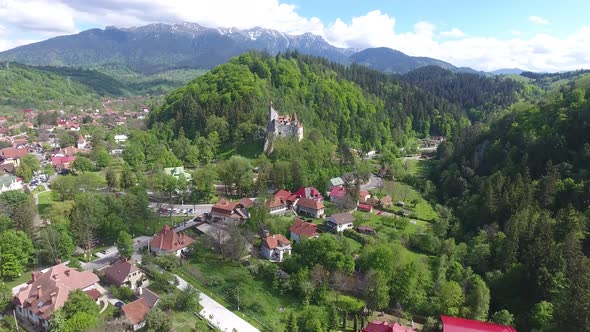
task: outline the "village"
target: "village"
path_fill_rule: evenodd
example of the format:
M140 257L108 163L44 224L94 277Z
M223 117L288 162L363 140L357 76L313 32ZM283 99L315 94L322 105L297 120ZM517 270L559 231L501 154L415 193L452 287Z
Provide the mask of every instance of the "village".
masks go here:
M264 304L254 303L244 294L240 299L240 291L248 294L247 285L239 282L232 288L220 290L212 280L221 277L214 273L207 276L204 271L227 261L229 274L271 269L271 280L288 273L277 267L310 241L334 241L330 250L350 255L346 259L360 259L362 249L366 244L384 241L406 244L423 235L436 214L432 207L409 186L392 180L392 175L380 169L363 177L353 171L328 180L323 192L311 186L303 186L292 192L283 188L258 197L241 197L235 192L228 193L217 183L214 203L185 204L179 189L169 190L168 198L148 190L149 208L157 220L153 228L143 228L143 234L114 245L102 244L88 258L86 250L76 249L84 258L72 266L70 260L30 272L30 278L17 278L24 283L12 286L13 312L5 312L4 321L9 322L14 318L16 324L29 331L51 331L53 314L66 305L72 294L84 293L95 303L106 330L143 330L154 307L170 307L169 301L187 301L186 312L178 315L189 321L190 328L175 326L176 331L194 330L195 320L204 322L203 327L226 331L274 331L273 324L290 319L283 312L290 302L277 298ZM56 179L84 173L84 161L93 151L93 135L83 129L87 126L104 127L110 132L105 150L109 158L119 158L124 154L129 138L129 132L150 113L146 106L137 111L71 114L54 111L41 113L27 109L14 118L0 117L1 168L0 192L21 191L33 193L36 206L51 205ZM340 312L334 326L341 331L384 332L420 331L425 323L416 323L400 309L390 314L374 312L361 299L368 280L348 275L340 284L326 286ZM299 142L303 137L303 127L296 117L280 116L270 105L265 150L272 150L272 140L294 136ZM193 182L193 173L181 166L163 168L163 174L181 184ZM474 323L465 319L443 316L441 321L446 331ZM433 152L444 138L436 137L422 143L421 153ZM49 220L42 215L34 217L35 227L45 227ZM283 294L284 280L264 292ZM400 245L401 254L427 259L425 255L415 253ZM97 193L112 194L111 184L94 188ZM251 279L256 286L268 287L264 281ZM118 190L113 196L123 198L128 194ZM420 160L409 160L416 169ZM256 306L273 307L270 312ZM186 293L193 299L180 299ZM374 151L367 154L366 158L374 157ZM241 231L245 226L250 232Z

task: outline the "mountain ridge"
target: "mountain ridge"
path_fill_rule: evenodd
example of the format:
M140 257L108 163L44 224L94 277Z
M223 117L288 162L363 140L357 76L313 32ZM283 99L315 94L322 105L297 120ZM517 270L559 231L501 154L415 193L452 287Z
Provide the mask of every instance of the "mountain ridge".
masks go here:
M455 71L463 70L475 73L480 73L470 68L459 68L441 60L425 57L413 57L396 50L381 47L364 49L344 48L333 46L322 37L308 32L298 35L290 35L276 30L257 27L245 29L219 27L215 28L206 27L196 23L185 22L176 24L155 23L137 27L123 28L108 26L103 29L98 28L88 29L77 34L60 36L43 41L17 47L0 53L0 61L12 61L30 65L81 67L86 68L114 64L123 64L136 71L146 74L152 74L163 71L186 68L199 69L209 69L226 62L233 57L251 50L266 52L273 55L291 50L314 56L324 57L332 61L344 64L359 63L384 72L403 74L420 67L428 65L436 65Z

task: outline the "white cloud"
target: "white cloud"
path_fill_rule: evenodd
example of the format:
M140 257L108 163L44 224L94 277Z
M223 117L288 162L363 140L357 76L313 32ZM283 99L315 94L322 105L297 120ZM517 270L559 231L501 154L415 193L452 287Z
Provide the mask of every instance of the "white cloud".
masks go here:
M188 21L212 27L216 26L246 28L261 26L292 34L311 32L322 36L334 46L360 48L384 46L399 50L410 55L438 58L460 66L468 66L482 70L517 67L529 70L548 71L569 70L583 67L590 68L590 26L583 26L562 39L543 32L524 39L518 30L511 31L512 37L503 39L485 36L468 36L456 27L446 31L437 31L436 26L428 22L417 22L410 31L396 31L396 18L377 9L348 20L338 19L331 22L323 22L316 17L305 17L299 14L295 5L282 2L287 0L258 0L254 1L232 0L112 0L93 1L80 0L0 0L0 21L4 29L0 29L0 51L29 42L33 39L44 39L50 36L76 32L79 26L98 26L115 25L121 27L128 27L158 22L173 23ZM538 24L548 24L549 20L532 15L529 20Z
M521 36L522 34L523 33L519 30L511 30L510 33L514 36Z
M529 16L529 20L533 23L540 25L546 25L550 23L549 20L546 19L542 17L536 16Z
M441 35L445 37L456 38L460 38L465 36L465 33L461 30L457 28L453 28L450 30L441 32Z

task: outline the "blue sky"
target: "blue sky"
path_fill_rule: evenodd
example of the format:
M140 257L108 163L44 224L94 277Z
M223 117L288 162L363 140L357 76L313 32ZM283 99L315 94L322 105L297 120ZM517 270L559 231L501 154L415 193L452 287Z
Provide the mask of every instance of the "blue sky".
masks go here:
M428 56L444 60L458 66L468 66L482 70L516 67L535 71L559 71L590 67L590 0L584 0L510 0L338 0L103 0L99 1L77 0L0 0L0 51L59 35L76 33L92 27L103 28L108 25L127 27L159 22L168 23L193 22L212 27L236 27L242 29L260 26L292 34L310 32L320 35L333 45L352 48L390 47L415 56Z

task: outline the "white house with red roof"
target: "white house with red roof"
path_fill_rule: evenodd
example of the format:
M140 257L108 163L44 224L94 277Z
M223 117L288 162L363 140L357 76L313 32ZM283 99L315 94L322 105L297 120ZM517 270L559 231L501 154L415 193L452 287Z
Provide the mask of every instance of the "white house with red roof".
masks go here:
M54 311L62 307L67 300L70 292L77 290L87 291L95 288L99 280L98 276L91 272L85 271L81 272L69 267L62 263L40 272L36 272L32 273L32 279L14 295L13 302L16 309L15 311L18 318L44 331L48 331L48 322Z
M22 180L20 177L17 177L13 175L7 174L0 176L0 193L13 190L21 190L23 189Z
M326 226L327 228L336 232L342 232L348 229L352 229L355 218L352 214L346 212L344 213L340 213L334 214L328 217L326 221Z
M443 332L463 332L467 331L472 332L516 332L516 329L510 326L493 323L455 317L447 316L441 316L441 319L443 327Z
M297 213L307 215L314 218L321 218L324 214L324 205L322 200L316 199L305 198L301 198L296 202L296 207Z
M317 225L309 222L305 222L303 219L296 218L294 223L289 229L290 233L290 237L293 242L300 242L302 238L315 238L319 237L319 233L317 231Z
M146 316L155 305L159 302L160 298L157 294L146 288L139 288L139 297L138 299L123 306L121 309L122 316L126 319L130 326L130 327L134 332L144 327L146 323Z
M261 254L267 259L273 262L282 262L285 256L291 255L291 243L285 236L281 234L277 234L273 235L268 234L263 238L261 246Z
M336 204L340 204L344 202L347 194L345 187L341 185L337 186L334 186L330 189L329 193L329 197L330 201Z
M180 256L184 250L194 242L194 240L188 236L181 232L177 233L168 225L164 225L163 229L152 238L149 244L150 248L150 251L158 255L163 255L169 253L173 253L177 256Z

